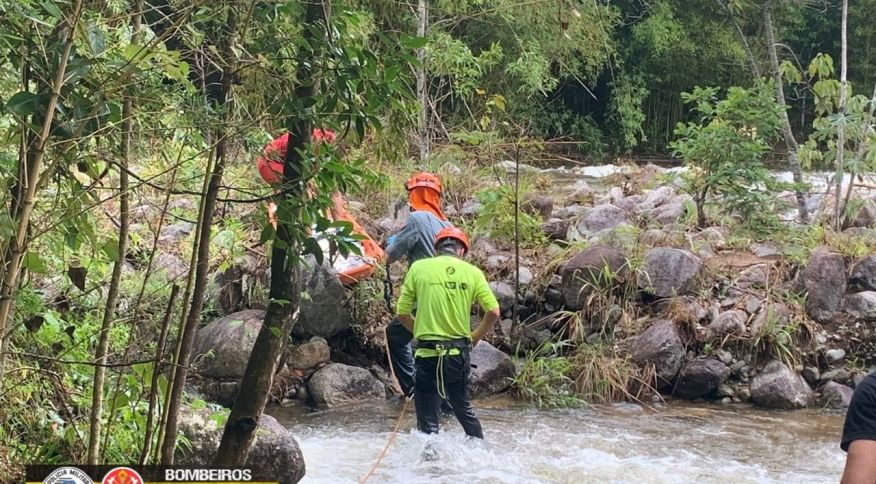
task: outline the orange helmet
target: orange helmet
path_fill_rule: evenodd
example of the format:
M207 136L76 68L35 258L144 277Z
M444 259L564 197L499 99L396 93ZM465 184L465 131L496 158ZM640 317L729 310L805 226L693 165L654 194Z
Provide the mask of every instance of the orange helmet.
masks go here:
M461 243L467 253L469 249L469 241L465 233L461 230L452 226L448 226L439 231L435 238L435 245L437 246L443 240L449 238L455 239Z
M430 188L440 194L441 194L441 182L439 177L433 174L425 172L418 172L409 178L405 183L405 188L409 191L415 188L420 187Z

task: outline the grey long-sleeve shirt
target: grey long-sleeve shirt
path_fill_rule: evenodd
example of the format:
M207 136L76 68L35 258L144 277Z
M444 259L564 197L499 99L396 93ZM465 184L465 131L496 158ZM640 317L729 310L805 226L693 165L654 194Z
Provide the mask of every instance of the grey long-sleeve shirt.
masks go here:
M393 243L386 250L388 261L392 263L406 256L409 265L418 260L431 257L435 255L434 242L435 237L440 230L451 225L449 222L441 220L429 211L414 211L409 216L404 226L396 234Z

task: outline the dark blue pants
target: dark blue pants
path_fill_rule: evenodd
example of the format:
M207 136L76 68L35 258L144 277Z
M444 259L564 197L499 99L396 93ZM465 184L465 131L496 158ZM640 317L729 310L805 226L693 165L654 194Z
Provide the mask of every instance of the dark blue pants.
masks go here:
M392 366L402 391L406 396L410 396L414 390L414 380L415 368L414 364L413 351L410 343L413 338L413 334L405 328L397 318L394 318L386 328L386 334Z
M470 402L467 384L470 372L470 352L467 348L462 350L462 354L440 358L442 366L443 382L439 382L438 377L439 357L416 357L416 392L414 397L418 429L426 434L438 433L442 401L439 391L439 384L443 384L441 391L446 397L453 412L469 437L483 438L482 427L473 410Z

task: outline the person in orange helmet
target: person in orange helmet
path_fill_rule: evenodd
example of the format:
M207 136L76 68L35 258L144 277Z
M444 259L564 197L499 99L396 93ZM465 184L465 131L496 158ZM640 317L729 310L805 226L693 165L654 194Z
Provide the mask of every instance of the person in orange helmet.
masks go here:
M470 404L467 384L470 373L470 351L494 326L500 316L499 305L482 271L478 268L462 259L469 249L468 238L464 232L454 227L445 227L436 235L434 245L437 253L435 257L420 260L411 265L404 282L397 306L397 318L417 338L415 384L415 403L418 430L425 433L438 433L442 398L446 399L469 437L483 438L482 428ZM476 300L486 314L473 332L470 325L470 310ZM416 317L412 315L414 303L418 305Z
M419 172L410 177L405 183L411 213L402 228L388 239L386 255L389 264L405 258L411 266L419 260L433 257L435 253L434 241L438 231L451 226L441 208L442 185L439 177L431 173ZM393 319L385 330L390 356L390 361L402 391L406 397L412 397L414 390L414 364L413 353L410 343L414 335L401 324L397 317Z

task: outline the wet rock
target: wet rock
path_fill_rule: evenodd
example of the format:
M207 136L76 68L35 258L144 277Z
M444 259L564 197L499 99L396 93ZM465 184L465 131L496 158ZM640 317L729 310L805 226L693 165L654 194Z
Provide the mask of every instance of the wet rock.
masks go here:
M742 402L749 402L752 398L751 391L749 387L744 387L739 389L736 393L737 398Z
M552 214L554 206L553 201L550 197L537 197L535 198L524 201L521 205L522 210L533 215L539 215L544 221L550 218Z
M593 233L612 228L627 221L627 213L622 209L610 204L603 204L592 208L579 222L577 227L580 232L588 232Z
M769 408L795 409L811 406L814 402L814 394L803 378L781 362L774 360L767 365L763 370L752 379L751 386L752 399L756 405Z
M844 368L835 368L822 373L821 377L819 379L819 384L824 384L831 381L841 383L847 383L851 382L852 375L851 375L850 371Z
M385 397L385 388L368 370L339 363L331 363L314 373L308 383L308 388L314 403L319 408L331 408L355 402Z
M817 385L820 379L820 370L816 367L806 367L803 371L802 375L809 385L813 386Z
M729 365L733 363L734 359L733 355L729 351L721 349L717 349L714 354L720 361L726 365Z
M837 409L848 408L855 390L845 385L831 381L825 384L821 390L822 404L828 407Z
M650 326L632 341L631 350L632 358L634 362L641 365L649 363L654 363L657 376L657 388L663 390L671 387L672 382L681 368L686 351L675 325L671 320L660 320Z
M700 358L689 362L682 368L674 388L673 394L682 398L691 399L698 398L717 390L730 374L730 369L723 363L713 358Z
M750 334L757 336L762 335L771 327L784 326L788 324L792 315L791 309L786 305L782 303L769 303L761 308L760 312L756 315L749 329Z
M328 363L330 359L330 348L326 340L320 337L313 337L308 342L297 345L290 351L287 360L287 365L290 369L303 370L313 369Z
M283 484L294 484L301 480L305 474L305 462L299 446L291 432L286 429L271 415L262 415L259 420L253 443L245 463L246 467L255 468ZM178 430L191 444L178 446L175 452L175 464L194 467L205 467L211 465L221 439L224 426L219 425L208 409L196 410L185 408L180 414Z
M661 247L648 250L644 259L644 273L638 280L639 288L647 291L658 297L668 297L687 293L692 287L695 279L702 267L702 262L698 257L685 250Z
M555 219L550 219L542 224L541 229L547 235L549 239L554 240L564 241L568 240L568 235L570 226L570 222L562 219L554 218Z
M500 281L494 281L489 283L490 287L498 301L502 311L512 310L517 303L517 299L515 293L514 288L508 284Z
M838 348L834 349L831 349L826 352L825 356L828 363L832 365L840 362L844 360L846 356L845 350Z
M163 228L159 236L158 241L160 245L171 244L181 240L193 232L194 228L194 224L185 221L170 225Z
M721 384L715 392L715 397L723 399L723 398L734 397L736 393L733 387L727 384ZM729 373L729 367L728 370Z
M856 264L853 269L849 280L849 284L861 290L872 291L876 291L876 256L869 256Z
M322 265L317 264L311 256L301 269L301 273L303 285L302 290L307 292L309 297L301 299L299 319L293 330L293 334L299 338L309 338L313 336L329 338L349 328L352 324L353 320L350 309L350 296L339 280L335 271L329 266L327 261Z
M855 318L867 321L876 321L876 291L865 291L846 297L843 304L844 311Z
M815 320L821 322L829 321L839 308L846 289L846 269L842 256L832 253L826 248L820 248L813 252L807 265L800 276L800 282L807 293L806 304L806 312Z
M497 349L486 341L481 341L476 347L471 350L471 376L469 382L469 390L473 398L480 398L504 391L510 387L511 380L516 374L515 366L510 356Z
M260 330L265 313L261 310L245 310L215 320L198 330L196 334L192 352L193 361L197 362L196 367L201 375L214 378L233 378L238 379L243 377L248 360L258 334Z
M711 323L708 327L707 333L709 338L718 338L730 335L738 336L744 334L748 317L744 311L738 310L730 310L719 314Z
M561 270L562 282L562 291L567 308L574 310L581 309L588 294L588 289L595 285L601 287L606 284L603 274L606 268L622 281L627 275L628 263L624 254L616 248L604 245L595 245L580 252L567 262Z

